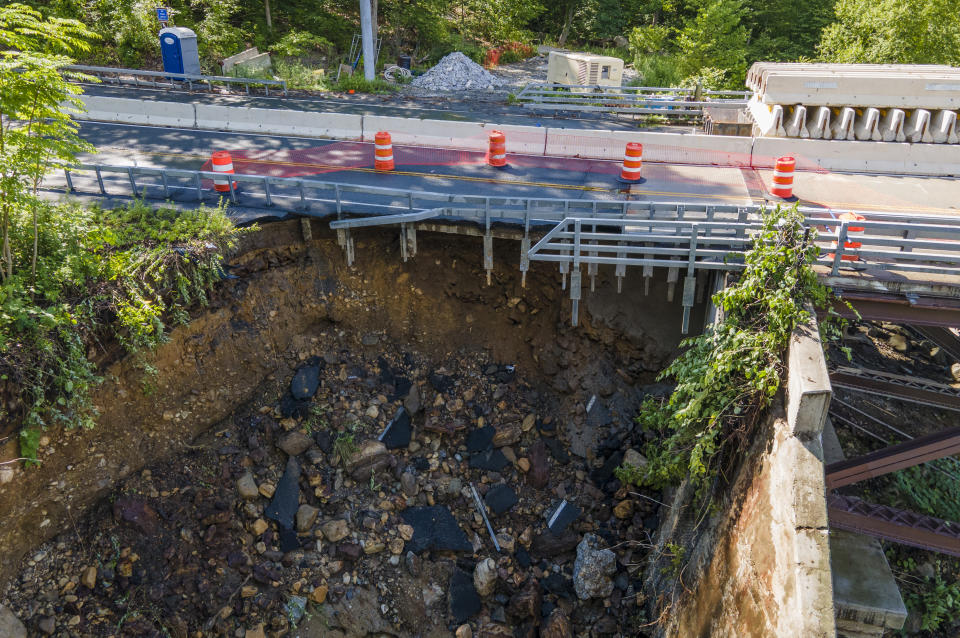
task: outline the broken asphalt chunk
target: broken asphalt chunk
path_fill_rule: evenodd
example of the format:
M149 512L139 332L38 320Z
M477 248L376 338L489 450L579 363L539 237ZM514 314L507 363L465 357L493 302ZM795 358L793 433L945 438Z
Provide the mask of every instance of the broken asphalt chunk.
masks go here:
M277 522L282 528L293 529L295 515L299 507L299 486L300 466L294 458L289 457L286 468L276 488L272 501L264 511L264 517Z
M447 507L439 505L408 508L401 513L404 522L414 528L414 533L410 541L406 543L405 551L411 551L418 555L427 550L439 550L472 552L472 545Z
M410 443L412 433L410 415L404 407L400 407L396 414L386 427L378 439L389 449L406 448Z
M575 520L580 516L581 510L575 505L565 500L564 499L550 517L548 521L548 527L554 535L560 536L565 529Z

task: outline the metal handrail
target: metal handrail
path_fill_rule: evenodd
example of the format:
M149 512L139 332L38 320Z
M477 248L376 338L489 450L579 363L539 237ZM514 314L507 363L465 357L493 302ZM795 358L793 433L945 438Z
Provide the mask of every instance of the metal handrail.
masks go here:
M265 79L180 73L82 65L68 65L65 69L93 75L109 82L121 83L122 76L128 76L133 78L133 83L137 86L141 85L140 78L155 78L146 84L157 87L179 88L172 80L179 80L187 84L189 90L193 90L193 83L207 83L209 91L213 91L213 83L232 84L245 84L246 94L250 94L250 85L260 85L264 87L265 93L269 96L270 86L279 86L283 95L287 95L287 88L285 80L271 80ZM160 83L161 79L170 81Z
M746 106L750 91L697 91L691 88L659 87L616 87L597 85L568 85L556 83L532 83L525 86L515 98L524 108L543 110L672 115L674 116L701 116L705 106ZM697 100L689 99L698 95L703 99Z

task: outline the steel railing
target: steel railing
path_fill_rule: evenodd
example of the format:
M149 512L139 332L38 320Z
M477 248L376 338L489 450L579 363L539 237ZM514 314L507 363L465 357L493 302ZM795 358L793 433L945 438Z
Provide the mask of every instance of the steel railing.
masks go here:
M678 117L701 117L705 106L716 106L745 107L751 93L746 91L698 91L692 88L648 87L614 87L598 85L576 86L557 84L532 83L525 86L514 99L525 108L539 110L584 112L598 112L643 115L653 114Z
M269 95L271 87L278 87L283 96L288 93L285 80L272 80L266 79L179 73L81 65L71 65L63 68L71 71L75 71L94 76L104 83L123 84L180 89L186 86L187 90L193 90L193 84L207 84L208 90L213 91L213 84L243 84L247 94L250 94L250 85L263 87L265 94Z
M481 225L487 233L495 222L523 227L525 237L533 226L551 229L528 256L536 260L645 266L658 266L684 256L693 268L736 270L748 235L759 227L761 207L724 204L625 201L610 199L567 199L487 195L467 195L298 178L233 174L224 193L215 191L211 180L224 175L210 171L127 166L83 165L65 171L67 191L82 192L88 184L95 194L128 196L193 203L215 203L223 197L238 207L256 209L286 209L317 216L336 215L339 228L398 225L415 221L410 215L455 219ZM869 212L869 222L838 219L837 211L801 207L808 223L819 231L816 242L821 249L817 265L831 276L885 271L934 274L960 283L960 217ZM346 215L364 215L373 219L341 219ZM724 260L717 251L727 251Z

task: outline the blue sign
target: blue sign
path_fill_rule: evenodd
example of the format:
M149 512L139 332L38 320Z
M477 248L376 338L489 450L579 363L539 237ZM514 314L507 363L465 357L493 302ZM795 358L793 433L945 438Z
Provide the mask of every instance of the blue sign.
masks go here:
M157 7L156 10L158 21L163 22L169 22L169 14L168 16L169 9L165 7Z

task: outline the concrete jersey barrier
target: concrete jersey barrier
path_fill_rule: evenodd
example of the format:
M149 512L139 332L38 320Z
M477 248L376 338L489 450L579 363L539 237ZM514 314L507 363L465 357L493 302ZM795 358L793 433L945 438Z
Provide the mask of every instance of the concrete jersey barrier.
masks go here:
M644 143L643 160L669 163L761 168L772 168L779 156L796 156L798 170L827 170L943 176L960 176L960 145L937 145L888 142L764 137L759 138L631 131L591 130L407 118L199 104L83 95L87 112L75 115L76 119L237 132L370 141L379 129L391 132L393 143L479 151L486 151L490 130L504 131L508 153L622 161L627 142ZM937 119L938 135L956 137L956 122Z

